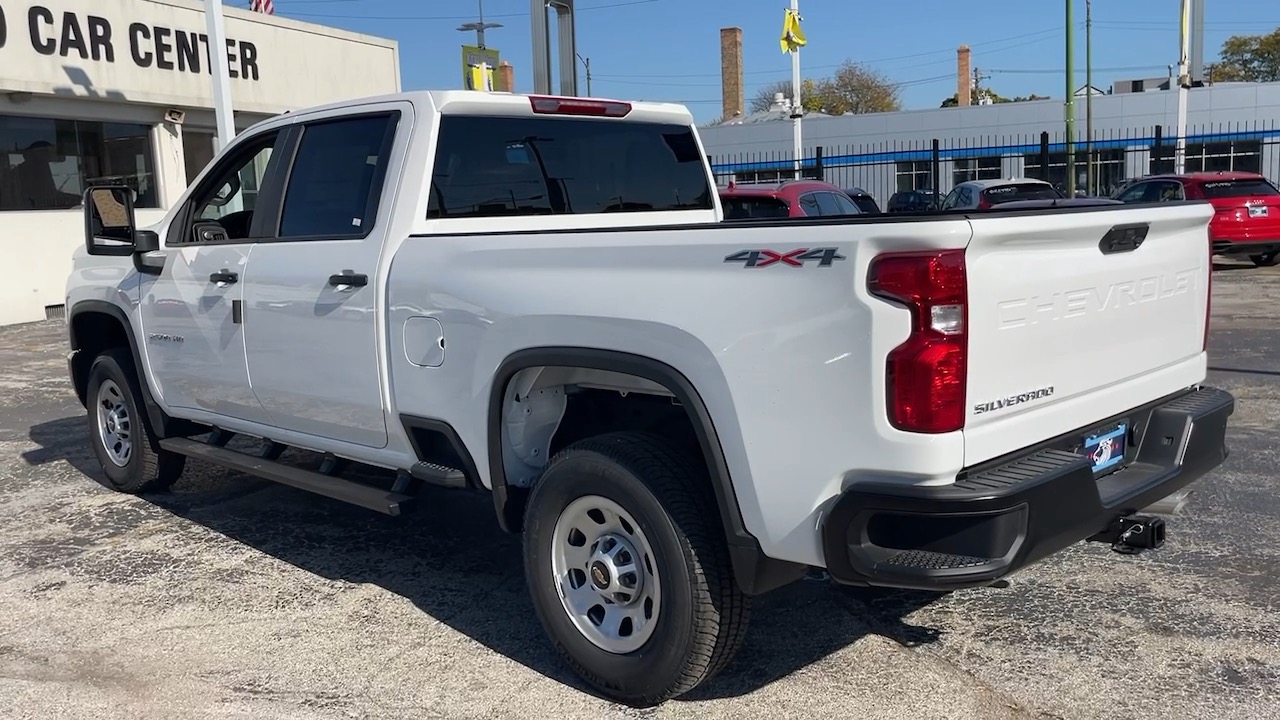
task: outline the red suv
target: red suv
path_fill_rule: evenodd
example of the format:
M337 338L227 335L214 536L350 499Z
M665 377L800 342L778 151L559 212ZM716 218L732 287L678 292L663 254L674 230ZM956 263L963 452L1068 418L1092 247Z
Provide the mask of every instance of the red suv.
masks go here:
M1262 175L1242 172L1206 172L1177 175L1161 175L1146 177L1131 184L1116 196L1121 202L1134 203L1191 200L1207 200L1215 207L1216 212L1208 227L1214 254L1250 257L1257 266L1274 266L1280 263L1280 190Z
M768 218L833 216L861 214L860 208L840 188L825 182L814 180L791 180L777 183L739 185L731 182L726 188L722 188L719 193L726 220L738 220Z

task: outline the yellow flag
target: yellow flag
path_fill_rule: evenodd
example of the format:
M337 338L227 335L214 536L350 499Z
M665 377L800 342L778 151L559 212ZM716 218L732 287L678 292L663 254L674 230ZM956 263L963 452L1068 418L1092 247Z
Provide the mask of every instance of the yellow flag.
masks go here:
M800 18L797 12L790 9L786 9L783 29L780 44L783 53L793 52L806 45L807 41L800 25Z

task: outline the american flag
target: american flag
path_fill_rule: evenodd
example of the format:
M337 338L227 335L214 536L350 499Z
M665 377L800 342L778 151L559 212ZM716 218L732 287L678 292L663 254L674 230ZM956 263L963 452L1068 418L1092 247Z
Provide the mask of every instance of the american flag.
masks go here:
M274 14L274 7L273 0L250 0L249 10L259 12L266 14Z

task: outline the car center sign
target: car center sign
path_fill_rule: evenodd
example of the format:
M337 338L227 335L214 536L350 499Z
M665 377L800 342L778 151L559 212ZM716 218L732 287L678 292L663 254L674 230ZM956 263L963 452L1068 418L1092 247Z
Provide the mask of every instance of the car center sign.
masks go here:
M211 107L212 57L202 2L181 0L0 0L0 91L97 97L184 106ZM392 42L226 8L226 53L234 101L238 109L271 112L354 96L399 91L397 50Z

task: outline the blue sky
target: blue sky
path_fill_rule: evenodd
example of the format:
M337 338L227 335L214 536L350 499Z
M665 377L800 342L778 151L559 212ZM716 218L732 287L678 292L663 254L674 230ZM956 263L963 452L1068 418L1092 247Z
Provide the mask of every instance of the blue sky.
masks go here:
M1048 0L1020 0L883 2L874 0L800 0L809 45L801 54L804 76L821 77L846 59L868 63L900 85L902 102L907 109L934 107L954 92L955 48L965 42L973 48L973 64L990 76L983 84L1006 96L1035 94L1064 97L1065 4ZM577 39L579 54L591 58L593 95L632 99L683 101L701 121L720 115L719 28L736 25L744 30L744 70L748 100L760 86L790 78L790 60L777 46L787 0L577 0ZM274 0L277 14L399 40L404 89L441 89L461 87L460 44L474 42L474 34L456 31L457 25L477 19L477 0ZM1106 89L1115 79L1163 76L1178 54L1178 0L1095 0L1094 4L1094 85ZM486 42L515 66L517 91L532 91L529 0L483 0L485 19L505 26L487 31ZM1230 35L1267 32L1280 24L1280 8L1259 0L1206 0L1206 62ZM1084 85L1084 0L1076 0L1076 86ZM229 4L245 7L248 0L228 0ZM586 90L580 67L580 90Z

